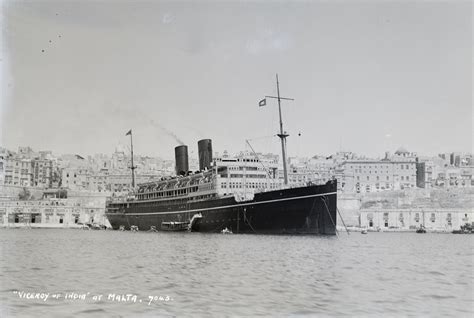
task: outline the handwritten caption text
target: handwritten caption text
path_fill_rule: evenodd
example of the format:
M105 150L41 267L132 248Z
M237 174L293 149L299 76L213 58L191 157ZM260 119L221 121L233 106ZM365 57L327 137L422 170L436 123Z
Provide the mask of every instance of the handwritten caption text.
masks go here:
M38 292L16 291L12 291L16 296L21 299L41 301L46 302L55 300L72 301L84 301L97 302L101 301L127 303L143 303L149 305L160 302L168 302L174 300L169 296L149 295L143 298L136 294L117 294L113 293L103 294L94 294L89 292L85 293L72 292L60 293Z

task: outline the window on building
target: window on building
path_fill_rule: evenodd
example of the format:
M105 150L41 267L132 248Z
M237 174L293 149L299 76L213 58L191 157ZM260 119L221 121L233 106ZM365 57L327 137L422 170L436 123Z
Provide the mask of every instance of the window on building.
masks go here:
M409 165L407 163L406 168L407 169L409 169Z
M386 176L386 180L388 181L389 180L389 176Z
M367 181L369 181L369 176L367 176Z
M409 176L406 176L406 180L409 181Z

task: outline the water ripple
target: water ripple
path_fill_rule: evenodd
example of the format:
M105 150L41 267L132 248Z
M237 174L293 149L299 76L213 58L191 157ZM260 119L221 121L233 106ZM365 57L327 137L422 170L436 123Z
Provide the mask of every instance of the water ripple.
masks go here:
M240 235L225 236L194 233L135 233L106 231L43 230L39 231L0 231L0 247L3 255L0 261L0 313L7 313L7 317L24 316L112 316L116 317L189 316L380 316L472 316L474 269L472 257L473 236L428 234L423 236L406 233L371 233L366 236L355 235L335 237ZM73 292L104 296L101 300L93 301L89 295L86 301L49 299L46 303L31 299L20 299L15 291L60 293ZM120 302L107 299L108 294L137 294L142 302ZM167 295L173 299L168 302L158 300L148 305L149 298Z

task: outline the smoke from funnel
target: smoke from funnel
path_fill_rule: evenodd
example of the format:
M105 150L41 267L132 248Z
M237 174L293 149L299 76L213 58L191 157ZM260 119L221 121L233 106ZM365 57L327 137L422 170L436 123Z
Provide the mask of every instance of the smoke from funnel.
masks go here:
M150 123L154 126L159 128L165 132L165 133L171 137L178 143L181 145L184 145L184 143L176 134L169 130L159 124L155 122L153 121L155 120L150 120Z

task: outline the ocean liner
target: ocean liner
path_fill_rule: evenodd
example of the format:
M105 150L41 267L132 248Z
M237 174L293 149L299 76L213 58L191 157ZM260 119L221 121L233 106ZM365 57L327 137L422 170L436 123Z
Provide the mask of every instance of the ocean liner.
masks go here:
M257 155L234 158L212 158L212 143L209 138L198 141L199 171L189 172L187 146L181 145L175 148L176 170L176 177L166 177L159 180L138 185L132 196L109 198L106 208L106 215L113 229L136 229L144 231L163 231L186 230L202 232L220 232L227 229L235 233L278 234L318 234L331 235L336 234L336 217L337 207L336 180L330 180L323 184L308 184L296 187L289 186L286 163L286 134L283 130L280 101L287 98L280 97L278 79L277 75L277 96L265 96L277 99L280 113L280 131L278 135L281 139L284 177L282 184L275 169L268 169ZM135 188L132 144L132 187ZM266 104L265 99L258 103L260 107ZM130 131L126 134L132 136Z

